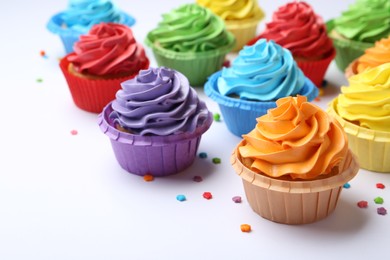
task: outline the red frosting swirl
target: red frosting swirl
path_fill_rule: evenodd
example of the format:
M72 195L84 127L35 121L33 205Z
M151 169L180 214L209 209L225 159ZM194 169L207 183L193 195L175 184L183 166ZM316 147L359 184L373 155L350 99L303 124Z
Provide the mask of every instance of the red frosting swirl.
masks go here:
M311 6L304 2L292 2L280 7L273 14L272 21L266 24L265 30L257 37L248 43L250 45L254 44L258 39L262 38L271 39L283 47L290 50L295 58L313 59L324 58L331 54L333 49L333 44L330 38L328 37L325 25L321 17L315 14Z
M92 27L88 34L81 36L79 41L75 43L73 54L69 55L68 59L73 65L76 71L80 73L101 76L131 74L135 73L144 67L148 61L143 47L135 41L132 31L129 27L121 24L111 23L101 23Z

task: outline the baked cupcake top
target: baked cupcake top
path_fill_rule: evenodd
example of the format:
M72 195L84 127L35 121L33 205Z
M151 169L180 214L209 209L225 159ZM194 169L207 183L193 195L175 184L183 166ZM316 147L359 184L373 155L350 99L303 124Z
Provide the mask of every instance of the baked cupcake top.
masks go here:
M289 49L295 58L301 58L310 60L321 59L329 56L334 51L332 40L328 37L325 25L321 17L315 13L310 5L304 2L299 1L295 1L286 4L280 7L273 13L271 22L267 23L264 30L256 39L264 38L273 40L284 48ZM249 44L254 44L252 40Z
M341 94L336 98L335 107L334 107L338 115L344 119L359 126L374 130L385 131L390 132L390 63L386 63L352 76L348 79L349 83L348 87L345 86L341 87Z
M224 20L227 21L253 20L261 20L264 16L263 10L259 6L257 0L196 0L197 4L210 9L214 13Z
M231 46L234 41L234 37L228 33L222 20L208 9L195 4L185 4L170 12L162 15L163 19L158 25L158 26L147 34L147 40L154 44L171 51L183 53L195 52L196 53L215 50L225 46Z
M219 92L223 95L228 96L237 95L242 99L260 101L274 101L282 97L298 95L305 83L305 76L299 68L292 57L291 53L277 44L273 40L267 42L265 39L261 39L251 46L246 46L239 52L238 57L233 60L232 66L228 68L224 67L217 83Z
M243 136L245 142L243 146L239 147L240 154L245 164L250 166L253 171L275 178L281 177L295 179L304 179L308 180L331 174L334 167L338 165L345 156L348 150L348 143L346 135L341 125L324 111L317 106L307 101L306 96L300 96L296 97L287 97L278 99L276 108L268 110L267 114L258 118L256 127L249 133Z
M390 36L388 37L380 40L376 42L374 46L365 50L365 54L358 58L357 61L356 67L357 73L360 73L365 70L368 69L375 67L384 63L386 63L390 62Z
M334 30L342 36L353 41L373 43L390 35L390 0L357 0L354 4L350 5L348 11L342 12L341 16L333 20L334 26Z
M82 33L87 32L93 25L101 22L105 22L122 23L124 19L123 15L119 9L112 2L108 0L69 0L68 8L61 13L61 18L64 27L69 28L75 31Z
M80 40L74 44L74 52L67 57L72 64L76 72L89 75L102 76L130 74L136 73L149 62L145 54L144 48L138 43L135 40L131 29L125 25L113 23L100 23L92 27L88 34L80 36Z
M116 124L130 133L140 135L156 135L163 136L172 135L189 132L194 132L197 127L201 125L211 117L211 113L208 110L204 102L199 99L195 90L190 86L186 77L177 71L163 67L157 68L150 68L146 70L141 70L135 78L126 81L122 83L122 89L117 92L116 97L112 104L113 111L110 116Z

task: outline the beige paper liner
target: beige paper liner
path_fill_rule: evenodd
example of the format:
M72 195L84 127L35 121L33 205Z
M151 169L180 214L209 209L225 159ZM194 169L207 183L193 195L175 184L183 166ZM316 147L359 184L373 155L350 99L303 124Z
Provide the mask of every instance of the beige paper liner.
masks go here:
M288 224L305 224L315 222L323 219L333 212L336 207L343 185L353 178L359 170L359 166L353 154L349 150L347 155L337 168L339 174L326 178L316 180L304 181L290 181L271 178L261 174L252 171L243 164L237 148L245 143L244 139L235 149L231 157L231 163L237 174L241 176L243 183L247 199L253 210L263 218L279 223Z
M329 105L327 112L337 120L343 127L347 135L349 142L349 147L359 160L360 167L370 171L390 173L390 132L377 131L361 127L355 124L348 122L338 115L334 108L336 104L336 98Z
M352 76L358 74L357 70L358 60L359 59L356 59L350 63L345 70L345 73L344 74L347 79Z
M232 50L232 52L237 52L241 50L252 38L254 38L257 32L257 28L259 21L258 19L249 19L251 20L235 21L225 21L226 26L227 30L233 34L236 40L236 44Z

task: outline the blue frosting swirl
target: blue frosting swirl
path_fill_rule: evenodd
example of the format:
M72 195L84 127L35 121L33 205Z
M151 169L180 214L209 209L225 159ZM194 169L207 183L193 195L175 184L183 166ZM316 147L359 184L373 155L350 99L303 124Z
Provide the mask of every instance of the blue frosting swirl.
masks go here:
M261 39L251 46L245 46L239 53L237 58L233 60L231 68L222 68L222 73L218 80L217 84L219 92L223 95L228 96L238 95L242 99L246 100L265 101L273 101L286 96L294 96L299 94L305 83L305 76L299 68L291 55L290 51L277 44L272 40Z

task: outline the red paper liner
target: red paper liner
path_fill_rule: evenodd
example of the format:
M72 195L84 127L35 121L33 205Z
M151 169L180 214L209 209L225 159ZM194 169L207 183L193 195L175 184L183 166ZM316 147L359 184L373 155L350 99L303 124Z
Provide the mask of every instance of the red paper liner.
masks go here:
M67 57L72 54L69 54L60 60L60 67L64 75L66 80L74 102L76 106L83 110L94 113L98 113L102 112L103 108L111 101L115 99L116 92L121 88L121 83L136 76L138 72L127 76L107 79L103 78L99 79L92 79L81 77L69 72L68 68L70 63ZM140 70L149 68L149 59L144 67L140 69Z

